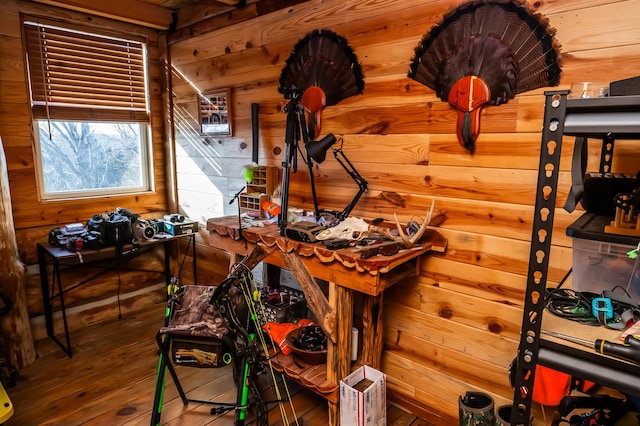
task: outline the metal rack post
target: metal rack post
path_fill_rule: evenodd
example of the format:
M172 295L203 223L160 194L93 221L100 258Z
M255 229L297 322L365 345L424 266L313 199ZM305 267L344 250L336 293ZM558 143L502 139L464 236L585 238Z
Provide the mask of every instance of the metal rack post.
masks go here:
M545 92L546 97L537 186L526 292L520 341L515 372L515 384L511 425L529 425L534 378L538 355L540 331L543 311L555 208L557 195L557 187L566 109L566 98L568 91Z

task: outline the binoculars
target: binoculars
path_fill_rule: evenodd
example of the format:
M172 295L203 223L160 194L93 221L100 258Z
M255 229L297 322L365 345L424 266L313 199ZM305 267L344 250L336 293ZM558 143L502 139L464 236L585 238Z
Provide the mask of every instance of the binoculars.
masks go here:
M164 221L167 222L176 223L180 223L184 222L185 218L183 215L177 214L169 214L164 216Z

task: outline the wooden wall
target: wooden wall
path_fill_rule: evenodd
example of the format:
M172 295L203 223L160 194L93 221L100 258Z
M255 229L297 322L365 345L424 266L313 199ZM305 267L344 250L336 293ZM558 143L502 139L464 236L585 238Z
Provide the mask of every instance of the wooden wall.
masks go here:
M544 89L521 94L504 106L485 108L482 113L482 131L473 157L459 145L455 133L456 113L431 90L406 77L413 51L423 36L457 0L313 0L170 44L176 139L176 145L184 147L185 159L178 159L178 191L197 191L197 185L181 185L196 174L217 188L208 202L218 203L225 214L236 214L236 206L227 203L242 186L241 168L251 160L250 104L259 103L259 164L281 166L285 126L284 100L277 90L280 73L296 41L315 28L328 28L347 38L362 64L366 82L364 93L324 110L322 134L332 132L344 138L344 151L371 186L352 214L357 216L393 218L395 212L405 222L415 215L423 216L433 200L447 219L440 225L449 242L446 253L427 256L421 266L420 276L395 286L385 294L385 346L383 362L391 398L436 424L456 424L458 397L471 389L487 391L495 398L497 406L511 402L512 394L506 371L517 350L530 244L543 111ZM563 49L563 75L559 89L568 89L572 81L609 81L636 76L640 33L636 17L640 15L640 1L569 0L565 1L530 1L531 6L548 18ZM582 212L566 213L562 208L570 183L570 157L573 141L566 137L564 144L550 268L550 285L558 282L572 265L571 241L565 230ZM234 137L202 139L197 133L197 91L231 87ZM320 207L341 209L354 197L357 187L332 158L315 168ZM305 165L300 161L300 171L292 175L290 206L312 207ZM617 142L613 171L632 173L638 171L640 153L627 142ZM598 143L591 143L589 169L597 171ZM382 196L385 191L400 194L403 205L394 204ZM536 423L542 422L540 411L535 407Z
M35 338L42 338L44 334L42 314L43 310L37 263L36 242L46 241L51 228L74 222L85 222L94 214L125 207L146 217L159 218L170 209L165 167L165 131L162 99L164 75L160 60L164 44L159 43L160 37L156 31L85 14L72 12L26 1L4 0L0 13L0 134L6 155L11 190L13 215L21 261L27 266L27 300ZM34 143L21 36L20 14L46 18L147 38L148 44L151 102L152 140L155 169L153 192L124 196L113 196L100 199L59 201L41 201L38 196L34 163ZM160 273L139 273L122 271L119 275L113 272L78 288L68 294L65 301L71 315L69 319L71 329L91 323L117 318L118 313L116 297L119 289L123 313L163 299L163 292L158 286L164 279ZM163 265L160 251L131 264L162 271ZM77 270L62 281L68 283L95 271ZM152 294L138 294L145 288L153 290Z

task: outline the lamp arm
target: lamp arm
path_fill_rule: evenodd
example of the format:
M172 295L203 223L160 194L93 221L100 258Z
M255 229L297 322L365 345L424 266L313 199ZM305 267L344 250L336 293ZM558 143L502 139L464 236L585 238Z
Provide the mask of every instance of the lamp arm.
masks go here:
M334 156L338 162L352 179L357 183L359 190L354 198L342 211L337 214L339 220L343 220L347 218L361 197L368 189L368 182L360 175L341 149L333 149Z

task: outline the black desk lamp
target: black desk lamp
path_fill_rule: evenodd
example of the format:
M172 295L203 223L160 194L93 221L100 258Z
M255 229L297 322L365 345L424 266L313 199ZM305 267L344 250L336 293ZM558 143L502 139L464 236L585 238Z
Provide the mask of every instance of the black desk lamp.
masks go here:
M350 177L357 183L359 190L352 201L340 212L329 211L323 210L324 213L328 213L332 215L340 221L346 219L361 197L368 189L368 183L358 172L342 151L343 140L340 138L340 146L332 149L334 156L338 162L345 170ZM326 157L326 153L338 140L334 134L330 133L318 141L309 141L305 143L305 147L308 159L310 172L311 170L311 160L315 161L319 164L325 161ZM320 212L318 208L314 181L311 179L312 192L313 196L316 218L320 219Z

